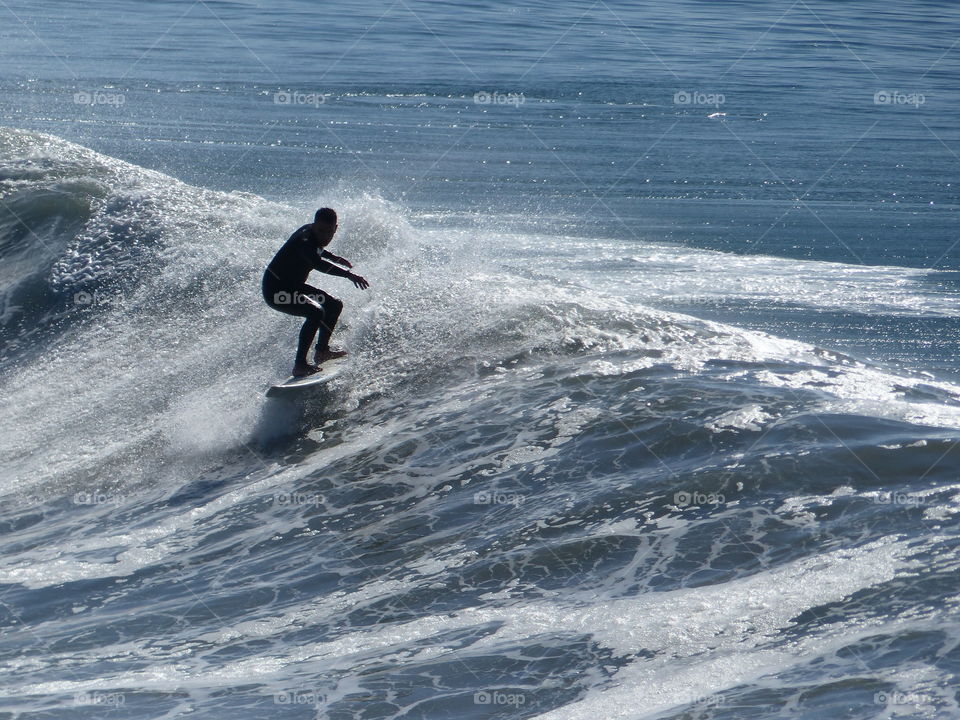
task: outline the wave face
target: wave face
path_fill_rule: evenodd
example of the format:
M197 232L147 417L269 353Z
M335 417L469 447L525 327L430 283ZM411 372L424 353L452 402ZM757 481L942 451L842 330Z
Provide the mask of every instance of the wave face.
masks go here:
M47 135L0 128L3 416L0 421L4 706L17 717L141 717L321 717L773 718L786 706L803 716L871 718L892 708L921 718L955 714L958 476L949 462L960 430L960 386L777 335L777 313L809 319L832 313L910 324L922 315L958 316L951 289L935 291L923 271L748 257L674 247L508 231L488 216L469 223L430 221L376 195L334 186L321 199L342 213L335 251L354 260L372 286L365 294L332 277L320 280L347 305L337 337L354 355L349 371L318 394L297 402L267 401L262 390L290 364L298 322L268 310L259 297L259 274L279 244L313 209L192 186ZM767 332L697 317L698 306L767 309Z

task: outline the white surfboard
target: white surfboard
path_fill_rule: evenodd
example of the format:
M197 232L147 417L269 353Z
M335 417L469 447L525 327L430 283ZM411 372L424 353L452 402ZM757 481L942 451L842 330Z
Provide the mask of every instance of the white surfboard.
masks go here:
M299 378L291 376L284 382L272 385L265 394L269 397L288 394L293 394L306 388L321 386L339 376L346 367L346 358L338 358L323 363L319 372Z

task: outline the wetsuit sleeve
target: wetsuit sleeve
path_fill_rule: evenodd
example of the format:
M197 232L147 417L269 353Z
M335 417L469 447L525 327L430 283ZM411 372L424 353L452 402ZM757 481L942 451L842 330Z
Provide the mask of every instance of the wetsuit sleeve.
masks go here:
M342 277L350 277L351 273L347 270L337 265L331 263L324 259L323 255L328 254L324 249L310 254L310 258L311 266L316 270L324 273Z

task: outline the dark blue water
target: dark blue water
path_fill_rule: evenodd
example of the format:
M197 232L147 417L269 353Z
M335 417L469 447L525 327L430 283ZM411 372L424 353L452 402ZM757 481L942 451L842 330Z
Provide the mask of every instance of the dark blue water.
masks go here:
M34 4L10 0L0 10L0 389L6 402L1 424L0 717L581 718L958 717L956 578L960 356L957 213L959 12L951 2L479 3L125 2ZM259 297L259 274L280 243L322 204L341 213L334 251L352 260L371 288L313 276L347 306L335 339L354 356L345 374L323 390L286 402L265 399L263 390L289 370L298 324L269 310Z

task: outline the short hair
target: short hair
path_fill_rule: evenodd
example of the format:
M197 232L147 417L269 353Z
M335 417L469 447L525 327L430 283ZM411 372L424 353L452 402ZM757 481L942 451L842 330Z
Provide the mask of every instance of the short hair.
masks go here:
M333 209L325 207L316 211L314 219L314 223L337 224L337 214Z

